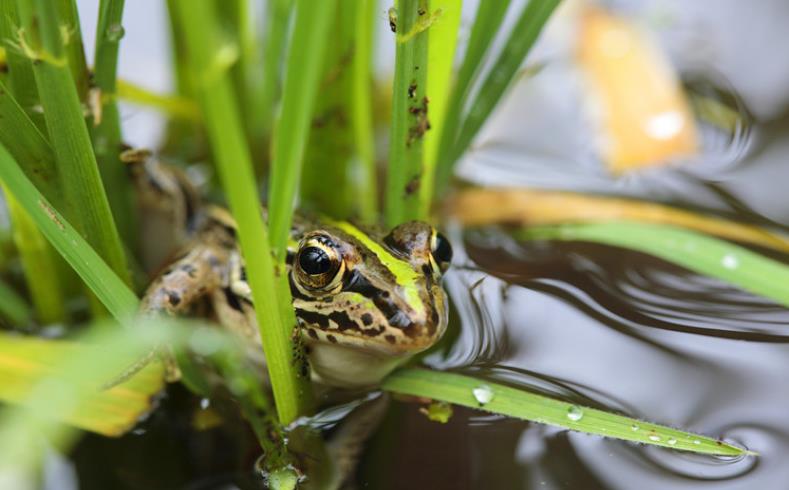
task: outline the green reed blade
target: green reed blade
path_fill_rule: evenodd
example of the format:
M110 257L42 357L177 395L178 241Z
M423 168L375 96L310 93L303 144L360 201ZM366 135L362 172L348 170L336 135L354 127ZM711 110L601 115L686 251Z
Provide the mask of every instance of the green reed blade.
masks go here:
M127 318L137 310L138 300L134 294L72 226L33 185L5 148L0 145L0 179L28 214L42 233L78 274L112 315L119 319Z
M234 92L237 96L246 138L249 145L253 161L264 158L265 136L263 125L265 117L260 109L260 81L261 77L260 66L262 59L261 47L257 37L257 30L250 0L223 0L217 3L217 9L222 25L222 34L226 42L234 44L237 48L237 60L231 69L231 78L234 85Z
M360 3L356 0L337 0L337 8L331 13L330 26L331 48L325 51L320 79L320 96L316 99L311 117L311 123L300 182L300 208L305 211L319 213L340 219L350 219L360 198L351 182L355 172L354 161L353 127L348 122L352 116L352 59L358 55L354 38L354 20L355 10Z
M47 0L18 0L17 5L24 29L21 41L28 46L30 56L34 57L34 72L51 143L57 160L59 180L67 203L66 211L90 243L124 282L130 284L130 275L126 265L126 259L102 183L74 80L70 71L62 29L62 24L56 12Z
M50 201L63 208L65 203L62 190L58 184L59 180L54 154L50 145L34 123L19 104L6 85L0 82L0 141L21 165L27 175Z
M24 272L28 293L36 312L36 317L41 324L48 324L66 321L65 293L56 261L58 257L56 252L36 226L28 214L4 185L0 184L3 189L12 224L12 233ZM23 326L25 323L16 323L16 326ZM0 296L6 294L0 291Z
M530 50L548 19L561 0L530 1L523 10L499 56L493 65L490 71L481 83L479 92L471 103L469 113L464 119L451 154L450 160L455 162L469 146L481 127L498 103L517 73L526 56Z
M0 35L6 48L8 69L7 81L10 92L0 83L0 140L23 166L28 176L57 207L65 209L62 191L59 185L54 155L44 135L46 128L43 115L39 110L39 100L31 60L25 56L18 42L18 32L19 21L15 1L2 1L0 5ZM13 197L9 197L9 209L14 227L13 235L25 273L27 288L39 322L45 324L64 321L66 317L65 301L69 294L79 286L77 276L66 264L32 222L26 212L17 205ZM40 277L50 277L48 281L41 281Z
M15 2L11 0L0 1L0 37L6 52L6 61L9 73L8 85L12 90L14 96L27 115L32 118L39 130L46 131L42 115L33 110L39 103L39 99L32 68L31 60L24 55L17 41L17 30L20 24Z
M422 180L423 136L429 129L429 102L427 98L427 77L429 72L427 63L429 24L432 15L428 0L396 0L396 47L395 70L392 95L392 116L385 202L385 222L388 227L393 227L407 220L419 218L418 190Z
M378 188L373 117L373 97L372 93L373 81L373 46L375 38L375 22L377 17L376 0L359 0L353 10L354 34L354 53L352 58L351 101L351 123L353 130L353 141L358 162L358 174L355 180L355 193L358 197L357 211L362 222L368 224L376 223L378 218Z
M429 217L432 205L439 146L446 122L445 118L452 86L451 77L462 7L462 0L431 0L430 7L435 12L440 12L440 17L431 25L428 46L428 78L427 95L429 102L429 117L431 129L425 134L424 141L423 170L422 180L419 189L419 214L422 219ZM502 4L506 6L507 2L481 2L480 7L484 4Z
M622 440L711 455L737 456L754 453L715 439L635 419L621 415L557 400L516 388L457 374L416 368L407 368L396 371L385 379L382 386L385 390L413 396L424 397L508 416L578 431Z
M295 0L268 0L266 4L265 22L262 48L263 52L262 77L258 96L260 105L256 107L261 116L262 132L266 139L270 139L278 101L281 95L281 82L282 68L288 37L290 21L295 5ZM255 162L259 169L263 169L265 161Z
M135 222L132 190L127 173L119 158L122 143L121 126L116 94L116 78L119 44L123 34L122 17L125 0L101 0L97 25L93 85L99 96L99 100L93 102L100 104L100 110L92 119L91 136L102 179L107 191L109 202L120 233L126 242L133 246L136 226Z
M174 4L189 62L195 79L198 96L220 179L238 227L238 233L253 297L272 388L281 422L287 424L311 408L309 381L300 375L290 336L296 324L286 274L277 272L263 221L252 165L228 70L228 63L216 32L215 15L211 3L177 0ZM286 209L291 212L290 202L275 201L280 210Z
M696 272L726 281L745 290L770 299L789 307L789 266L726 241L672 226L622 221L590 224L572 224L527 228L517 234L519 238L571 241L588 241L626 248L653 255Z
M309 0L296 0L295 20L287 60L282 105L278 123L273 137L271 177L269 191L269 215L272 248L279 262L284 262L292 218L292 214L300 178L313 110L318 91L325 50L327 50L329 25L337 6L336 0L316 2Z
M17 327L27 325L31 321L32 315L32 311L30 307L22 297L4 281L0 280L0 314L11 323L12 326Z
M493 2L479 2L468 44L451 93L443 126L441 130L437 159L438 159L435 180L437 191L442 192L451 176L453 162L449 161L449 155L452 151L462 119L463 110L466 106L473 82L477 76L482 65L483 57L488 50L495 36L499 32L502 22L510 4L510 0L502 0Z
M57 19L62 41L62 47L81 102L87 102L90 85L90 77L81 32L81 27L76 0L46 0L37 4L39 9L45 8L49 10L54 2L56 9L56 13L53 12L52 17Z
M441 158L441 167L437 181L440 190L444 189L450 178L453 165L467 149L483 124L487 119L516 75L521 65L551 14L558 5L561 0L545 0L541 1L531 1L526 5L514 26L501 52L485 78L479 84L479 90L474 98L468 105L468 112L465 116L454 140Z

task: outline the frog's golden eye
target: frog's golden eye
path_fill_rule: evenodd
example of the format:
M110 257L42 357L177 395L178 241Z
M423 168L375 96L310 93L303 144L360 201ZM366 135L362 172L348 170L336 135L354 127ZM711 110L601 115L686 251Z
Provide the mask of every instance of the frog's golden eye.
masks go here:
M442 272L446 271L450 265L453 254L449 240L442 234L434 231L431 238L431 253L434 260L440 268Z
M344 263L340 254L330 237L320 234L315 234L305 237L302 241L294 263L294 270L299 281L304 288L315 291L322 290L329 290L338 284L344 270Z

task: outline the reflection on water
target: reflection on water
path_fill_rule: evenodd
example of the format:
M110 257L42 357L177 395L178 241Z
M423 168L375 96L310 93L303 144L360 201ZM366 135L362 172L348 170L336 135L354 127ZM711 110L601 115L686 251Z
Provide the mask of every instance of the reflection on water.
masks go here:
M715 482L715 488L779 488L789 480L789 469L779 462L789 454L789 436L784 429L789 391L784 389L784 375L789 368L789 311L716 281L697 276L641 254L587 244L515 244L501 232L467 233L467 256L460 250L461 264L447 277L447 287L461 317L454 324L462 328L451 349L428 357L428 364L520 386L581 405L598 407L722 438L761 453L759 457L720 459L636 445L465 411L447 426L429 423L412 407L405 408L398 445L404 455L385 478L390 488L423 487L433 482L430 475L405 473L415 460L429 460L436 447L426 441L460 437L447 433L462 432L463 449L452 448L454 459L451 467L431 467L440 474L464 466L468 479L459 487L439 485L435 488L634 488L691 488Z

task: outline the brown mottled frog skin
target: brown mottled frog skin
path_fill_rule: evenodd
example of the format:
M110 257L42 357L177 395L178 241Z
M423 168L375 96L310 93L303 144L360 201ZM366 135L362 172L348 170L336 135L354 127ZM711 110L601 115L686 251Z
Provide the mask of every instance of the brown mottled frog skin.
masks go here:
M430 225L415 221L401 224L386 234L358 227L348 222L296 217L288 246L287 268L300 335L306 347L314 379L324 384L337 387L358 388L375 385L400 363L435 344L444 333L447 323L447 301L440 281L451 260L452 251L448 241ZM185 229L177 232L187 241L181 253L151 284L142 301L142 311L179 315L188 314L198 302L209 302L216 317L223 326L256 343L260 342L255 312L232 217L222 208L203 205L193 185L179 171L161 165L147 154L129 158L142 204L167 210Z

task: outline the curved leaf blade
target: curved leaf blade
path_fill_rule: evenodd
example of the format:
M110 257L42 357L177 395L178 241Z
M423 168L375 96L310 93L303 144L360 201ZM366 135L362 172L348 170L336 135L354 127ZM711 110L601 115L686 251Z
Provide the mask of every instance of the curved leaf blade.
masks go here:
M696 272L723 280L755 294L771 299L782 305L789 306L789 266L734 244L698 233L671 226L622 221L608 223L576 224L528 228L519 233L519 238L594 242L626 248L653 255Z
M453 373L414 368L397 370L385 380L382 386L385 390L413 396L425 397L508 416L592 434L628 441L711 455L735 456L756 454L745 449L711 438L596 409L580 406L528 392L524 390ZM473 391L483 389L489 401L481 403L482 398Z

